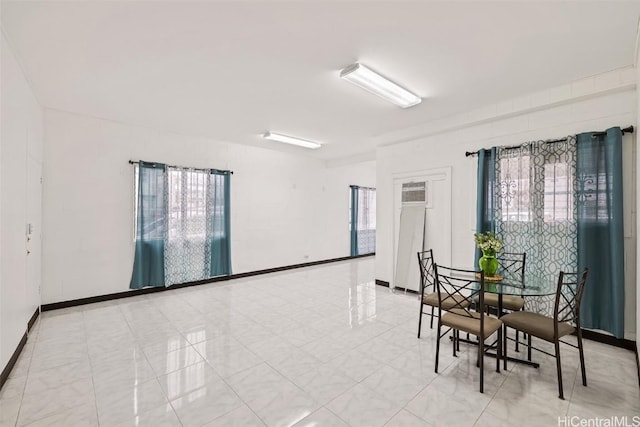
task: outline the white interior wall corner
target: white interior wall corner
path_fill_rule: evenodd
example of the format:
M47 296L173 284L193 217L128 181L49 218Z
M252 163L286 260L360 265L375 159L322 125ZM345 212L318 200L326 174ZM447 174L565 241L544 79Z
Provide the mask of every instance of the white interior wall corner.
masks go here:
M0 369L4 367L15 350L27 328L27 323L41 302L36 283L33 288L27 278L26 230L28 206L27 182L28 156L38 162L42 162L43 111L18 62L2 33L0 51L1 59L0 86L1 90L0 115L0 253ZM41 251L32 241L32 250Z

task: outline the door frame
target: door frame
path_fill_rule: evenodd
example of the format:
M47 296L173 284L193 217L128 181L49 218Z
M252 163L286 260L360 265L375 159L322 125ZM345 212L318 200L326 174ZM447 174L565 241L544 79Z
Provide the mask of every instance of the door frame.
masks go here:
M433 181L444 181L445 191L447 200L445 202L450 213L446 218L444 227L448 235L449 245L449 249L448 253L438 254L438 258L443 264L451 266L452 252L452 182L451 178L452 172L452 167L445 167L398 173L392 174L393 202L393 215L392 240L393 244L392 271L392 277L396 278L396 272L399 231L399 218L402 206L401 197L402 184L413 182L426 182L426 200L424 205L427 210L434 208L430 194L433 188ZM395 289L395 284L391 280L390 287Z

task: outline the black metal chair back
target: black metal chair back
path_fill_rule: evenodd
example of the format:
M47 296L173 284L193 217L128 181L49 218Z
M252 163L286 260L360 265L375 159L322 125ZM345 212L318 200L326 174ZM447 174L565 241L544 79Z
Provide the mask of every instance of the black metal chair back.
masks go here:
M434 262L433 251L430 249L425 251L417 253L418 263L420 270L420 313L418 329L418 338L420 338L421 332L422 318L423 314L429 314L423 312L423 305L425 304L431 307L431 312L430 327L433 328L434 312L434 302L429 298L425 302L425 289L431 288L428 292L429 295L435 293L436 283L434 268Z
M484 273L471 270L463 270L434 264L437 291L440 308L442 306L442 302L446 299L453 302L446 311L451 311L455 310L456 314L472 318L479 318L482 324L484 316ZM479 306L472 311L472 304L470 304L477 295Z
M526 252L522 253L504 252L497 256L500 266L501 270L514 274L520 274L523 284L524 282L525 271L526 265Z
M433 292L435 292L435 286L436 288L435 280L433 251L434 250L430 249L425 251L417 253L418 258L418 262L420 270L420 286L421 296L424 297L425 288L431 287Z
M526 285L525 279L526 257L526 252L521 253L513 252L503 252L497 256L502 272L507 272L514 275L519 276L520 282L522 283L523 289ZM516 351L519 351L519 331L516 331L516 346L515 344ZM526 302L522 302L523 306Z
M580 306L582 297L588 274L588 267L581 273L574 273L560 272L559 274L554 306L554 328L557 336L558 323L563 322L567 322L572 324L579 328L580 326Z

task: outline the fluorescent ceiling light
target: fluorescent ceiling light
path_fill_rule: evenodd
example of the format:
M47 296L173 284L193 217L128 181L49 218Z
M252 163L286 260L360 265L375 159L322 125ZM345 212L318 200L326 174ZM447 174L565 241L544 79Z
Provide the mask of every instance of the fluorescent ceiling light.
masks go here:
M422 99L418 96L401 87L395 83L378 74L360 63L355 63L343 69L340 74L340 77L345 79L354 84L393 103L403 108L411 107L420 103Z
M262 136L265 138L271 140L289 144L300 146L307 148L316 149L321 147L321 144L314 142L294 137L276 133L272 132L267 132Z

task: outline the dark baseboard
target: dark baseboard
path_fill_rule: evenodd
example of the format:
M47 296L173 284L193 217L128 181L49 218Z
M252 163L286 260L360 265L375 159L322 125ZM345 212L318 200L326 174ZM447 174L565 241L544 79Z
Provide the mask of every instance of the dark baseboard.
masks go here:
M27 332L30 332L32 328L40 314L40 307L38 307L33 314L30 319L27 326Z
M417 295L420 293L414 290L408 289L401 287L394 287L394 290L403 291L407 293L415 294Z
M394 290L403 291L413 294L419 294L419 292L410 289L406 289L402 287L394 287ZM378 279L375 280L376 285L382 286L385 287L390 287L390 283L389 282Z
M610 335L586 329L582 329L582 334L583 338L617 347L626 349L632 351L637 352L636 342L626 339L620 339Z
M181 288L199 285L248 277L278 272L295 269L314 266L331 263L375 256L375 253L361 255L336 258L297 264L266 269L242 273L234 274L227 276L221 276L203 280L173 285L165 289L177 288Z
M15 365L19 356L25 345L27 340L27 333L25 332L20 341L16 349L10 359L0 375L0 389L2 388L8 378L11 371Z
M45 304L41 306L41 311L47 311L89 304L130 297L151 293L167 291L188 287L201 285L225 281L247 277L272 273L301 268L307 267L374 256L376 253L362 255L342 257L279 267L217 277L196 281L172 285L168 287L151 287L140 289L130 290L116 293L60 302Z
M148 288L138 289L109 294L83 298L72 300L46 304L41 305L41 309L43 312L48 311L95 303L124 298L163 291L168 288L158 287L150 287Z
M27 330L24 334L19 343L16 349L5 367L0 375L0 390L7 379L27 341L28 335L29 332L35 323L40 314L40 307L38 307L33 314L28 322L27 326Z

